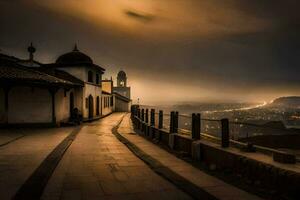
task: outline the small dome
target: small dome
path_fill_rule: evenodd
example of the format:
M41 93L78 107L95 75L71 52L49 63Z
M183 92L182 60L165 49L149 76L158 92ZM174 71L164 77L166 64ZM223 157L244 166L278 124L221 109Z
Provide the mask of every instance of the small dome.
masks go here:
M118 77L126 77L126 73L122 70L118 72Z
M76 44L73 51L62 55L58 57L58 59L56 61L57 64L72 64L70 65L77 64L93 64L93 60L90 57L83 53L78 50Z

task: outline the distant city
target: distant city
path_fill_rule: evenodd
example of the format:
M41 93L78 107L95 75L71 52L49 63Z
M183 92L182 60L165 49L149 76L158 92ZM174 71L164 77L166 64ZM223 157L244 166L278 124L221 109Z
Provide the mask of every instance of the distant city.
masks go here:
M190 117L192 113L201 113L202 121L202 132L218 136L220 136L220 123L217 121L227 117L231 125L231 135L232 139L238 139L252 136L263 135L278 135L300 133L300 97L280 97L269 103L223 103L195 103L179 104L171 106L156 106L157 111L163 109L166 116L164 120L167 127L168 125L168 115L171 110L178 111L180 115L179 120L179 129L190 131L191 125ZM149 108L152 106L144 106ZM217 120L215 121L209 121L211 120Z

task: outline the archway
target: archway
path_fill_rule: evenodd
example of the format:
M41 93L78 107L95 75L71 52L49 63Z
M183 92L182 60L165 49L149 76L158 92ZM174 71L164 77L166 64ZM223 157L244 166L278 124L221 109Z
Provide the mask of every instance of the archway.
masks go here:
M99 96L97 96L96 101L96 115L98 116L100 113L100 100Z
M94 114L93 112L94 110L94 106L93 97L91 94L88 99L89 99L89 118L93 118Z

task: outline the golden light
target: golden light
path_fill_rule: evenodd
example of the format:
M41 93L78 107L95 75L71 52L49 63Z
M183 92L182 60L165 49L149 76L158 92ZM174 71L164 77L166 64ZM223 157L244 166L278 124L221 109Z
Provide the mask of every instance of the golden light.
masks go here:
M104 28L114 31L119 31L145 37L154 37L167 39L174 37L189 37L200 36L219 37L227 34L244 33L267 29L270 25L268 21L254 17L250 15L246 15L235 9L234 5L222 6L203 1L197 1L187 0L183 1L177 0L166 0L162 1L144 0L53 0L32 0L37 4L53 11L62 13L95 25L95 27Z

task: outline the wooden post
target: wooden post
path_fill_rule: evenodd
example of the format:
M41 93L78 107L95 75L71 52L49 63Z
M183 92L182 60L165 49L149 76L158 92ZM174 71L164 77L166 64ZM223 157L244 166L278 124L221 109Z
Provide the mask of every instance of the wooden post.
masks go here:
M154 127L155 125L155 109L151 109L151 116L150 121L150 125Z
M163 112L161 109L159 112L159 121L158 128L161 129L163 128Z
M141 111L139 107L137 110L137 117L138 119L136 121L138 130L139 128L140 130L140 121Z
M171 111L170 116L170 123L169 132L172 133L174 132L174 116L175 112L173 111Z
M174 120L173 124L174 130L173 128L173 133L178 133L178 127L179 113L177 112L175 112L173 120Z
M228 119L221 119L222 133L222 144L221 144L223 148L229 147L229 123Z
M149 111L150 110L146 109L146 115L145 113L146 117L145 115L145 121L147 125L149 121Z
M192 126L191 127L192 139L195 139L195 129L196 123L195 125L196 122L195 117L196 119L196 114L194 113L192 113L192 120L191 124Z
M144 123L145 117L144 108L143 110L142 108L141 119Z
M201 117L200 113L197 114L193 113L192 116L192 138L198 140L200 139L201 125Z
M139 120L141 117L141 111L138 107L137 112L137 116Z

